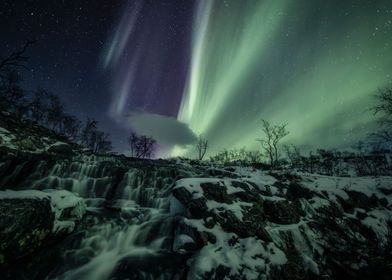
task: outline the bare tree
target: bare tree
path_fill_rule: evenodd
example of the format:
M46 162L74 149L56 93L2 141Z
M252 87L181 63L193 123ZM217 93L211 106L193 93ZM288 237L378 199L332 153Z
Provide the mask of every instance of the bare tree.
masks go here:
M21 118L25 117L28 111L27 101L25 97L24 90L20 86L21 77L18 68L22 67L23 68L28 69L26 65L29 58L24 55L30 45L34 43L33 41L28 41L21 50L15 51L10 54L6 57L0 56L0 110L6 110L13 113L16 117Z
M372 109L376 115L378 113L384 113L382 114L389 116L387 117L392 117L392 87L390 88L386 88L382 90L381 90L376 94L373 96L375 97L377 101L377 105L375 105Z
M198 160L200 160L201 161L205 155L208 147L208 141L204 136L200 134L197 139L196 147L198 154Z
M73 140L75 140L78 138L81 128L82 124L80 120L74 116L65 114L63 115L62 124L62 129L61 133L67 136Z
M109 134L98 130L97 127L99 122L93 118L87 118L84 126L81 130L80 137L80 143L86 147L90 149L95 153L103 153L108 152L112 149L112 145ZM74 122L76 120L71 120L72 124L71 125L71 131L76 131L80 130L79 124Z
M373 96L376 98L377 104L372 108L371 108L375 115L379 115L380 117L379 121L380 125L380 130L372 135L379 139L383 143L392 143L392 132L391 134L392 128L392 87L378 91L378 93Z
M287 124L277 125L271 125L267 120L262 120L262 130L264 133L264 138L257 139L261 144L262 147L268 156L270 161L271 168L275 167L278 163L279 155L278 145L282 138L283 138L289 134L286 128Z
M29 59L29 57L25 56L25 53L30 45L34 44L37 41L27 41L21 49L17 51L12 52L12 53L5 57L0 57L0 71L2 71L5 69L20 67L24 68L28 70L29 70L26 65Z
M47 119L48 123L52 129L58 132L61 132L62 128L62 124L64 113L64 108L59 97L57 95L51 94L47 97L49 97L49 106L47 114Z
M140 136L133 132L130 136L128 140L132 157L141 158L149 158L153 156L153 154L156 144L156 140L151 137L144 136L144 135Z
M109 134L104 132L95 130L91 134L90 140L89 143L89 148L91 148L92 149L94 153L104 153L108 152L112 149L112 145Z
M304 156L301 155L301 153L300 149L296 146L292 144L290 145L284 145L283 148L285 151L286 155L290 162L291 166L291 168L295 168L301 170L303 170L305 166L304 167L305 160Z
M89 146L91 136L94 131L96 131L98 122L95 119L91 118L87 118L85 124L83 128L80 136L80 140L81 144L87 147Z
M23 117L21 116L20 111L26 112L27 106L24 90L21 88L20 83L22 79L19 73L13 70L6 69L1 75L0 78L0 110L6 110L15 114L19 117Z
M255 164L259 164L261 162L262 158L262 153L259 151L251 151L244 149L246 148L237 149L236 148L229 150L225 149L221 151L210 157L210 161L216 163L218 163L224 165L230 165L235 164L239 165L244 166Z
M44 89L42 88L38 88L34 91L32 99L29 105L30 118L34 121L38 123L47 125L47 114L49 110L49 97L50 93Z

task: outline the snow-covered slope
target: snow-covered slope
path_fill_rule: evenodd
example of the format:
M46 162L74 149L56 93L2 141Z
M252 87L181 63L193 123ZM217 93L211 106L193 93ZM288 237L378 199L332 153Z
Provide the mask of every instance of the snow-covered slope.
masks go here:
M343 178L304 174L287 174L277 173L269 175L264 172L238 167L235 173L236 179L226 178L190 178L179 180L174 189L174 195L184 206L184 223L197 231L199 236L193 232L193 238L204 239L204 246L192 257L191 270L192 279L214 278L223 275L237 279L277 279L286 278L305 279L309 277L328 277L332 279L343 277L366 278L383 271L390 271L392 236L392 177L368 178ZM382 272L378 277L388 279Z
M5 279L261 279L389 279L392 274L392 177L334 177L300 173L268 172L242 167L219 168L186 160L140 160L111 155L95 155L84 151L47 130L28 122L21 123L0 118L0 195L0 276Z

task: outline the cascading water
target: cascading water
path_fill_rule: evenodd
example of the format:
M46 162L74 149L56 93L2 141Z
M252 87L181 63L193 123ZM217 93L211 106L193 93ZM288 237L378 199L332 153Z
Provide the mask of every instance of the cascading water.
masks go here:
M171 166L166 163L161 165L147 161L129 161L125 162L114 157L102 157L83 155L56 161L51 168L44 170L47 165L41 162L30 174L26 174L24 183L26 188L47 189L65 189L84 197L88 208L87 215L77 229L69 238L72 242L68 243L62 258L46 276L46 279L70 280L75 279L179 279L185 268L185 260L181 254L173 251L173 247L175 227L175 215L170 211L171 197L171 188L176 180L185 170L178 170L178 165ZM18 171L10 176L19 176Z
M144 269L148 268L147 263L151 265L158 259L160 255L165 249L165 240L170 238L171 228L170 219L164 219L169 216L153 210L148 211L144 209L148 213L144 213L139 216L127 221L114 219L103 222L98 219L94 219L95 224L91 228L87 230L85 236L82 240L79 247L68 251L66 258L72 261L80 262L80 264L58 276L54 279L108 279L111 277L120 278L112 275L117 273L116 270L121 261L123 266L130 265L135 262L145 262ZM150 278L157 278L143 270L137 271L138 267L133 267L131 271L128 268L126 278L133 278L137 275L137 279ZM171 278L171 275L161 274L161 279ZM154 237L148 238L151 233ZM154 229L158 224L158 230ZM143 273L144 272L144 277L140 277ZM129 264L125 264L128 260Z

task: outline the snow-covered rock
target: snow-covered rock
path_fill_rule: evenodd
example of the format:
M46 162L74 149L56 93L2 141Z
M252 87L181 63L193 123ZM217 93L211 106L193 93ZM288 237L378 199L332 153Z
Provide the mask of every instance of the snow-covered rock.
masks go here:
M47 190L43 191L33 190L27 190L19 191L8 190L0 192L0 264L26 255L37 250L37 249L54 240L58 236L72 232L74 229L76 221L81 219L85 213L86 209L83 199L65 190Z

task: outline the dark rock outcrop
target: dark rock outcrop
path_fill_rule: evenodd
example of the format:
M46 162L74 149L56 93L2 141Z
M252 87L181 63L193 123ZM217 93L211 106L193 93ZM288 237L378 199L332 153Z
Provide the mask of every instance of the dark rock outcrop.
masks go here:
M83 200L65 191L57 191L51 190L47 192L29 191L0 191L0 265L5 264L9 264L13 261L28 255L54 242L59 238L73 231L75 225L75 221L81 219L85 212L85 206Z
M55 216L52 211L49 198L43 198L41 199L0 199L0 264L7 263L27 255L42 247L43 245L52 234Z

